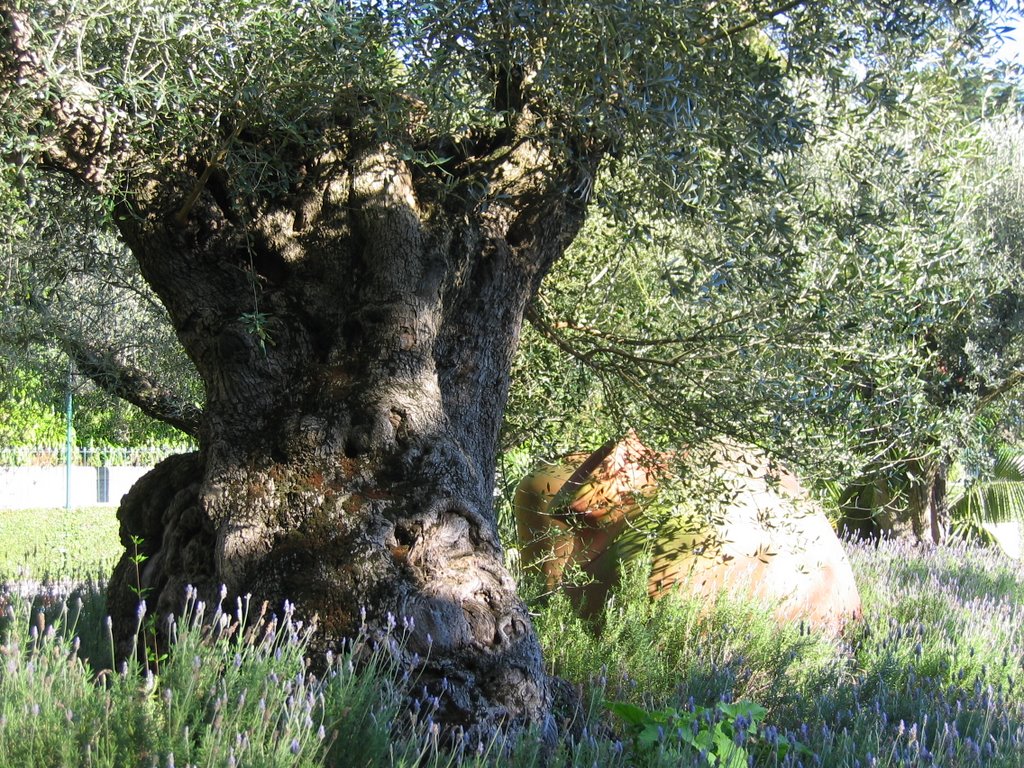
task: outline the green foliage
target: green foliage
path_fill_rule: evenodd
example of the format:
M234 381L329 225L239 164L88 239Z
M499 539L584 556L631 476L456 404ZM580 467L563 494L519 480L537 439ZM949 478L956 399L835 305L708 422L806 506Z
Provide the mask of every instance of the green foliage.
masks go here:
M158 642L157 633L156 617L151 614L141 614L139 618L140 622L137 632L144 651L142 662L145 673L159 675L161 666L169 659L167 649L161 649ZM129 589L136 597L139 604L139 610L144 611L147 597L150 592L150 587L141 587L141 567L148 558L146 554L140 551L143 541L141 537L133 535L130 538L130 548L127 553L129 561L132 565L134 578L134 584L129 584Z
M89 463L99 466L103 463L126 463L120 454L127 446L150 451L179 452L188 448L190 440L179 431L142 413L139 409L123 400L113 397L87 382L81 382L77 390L79 396L74 401L74 433L76 446L86 454Z
M0 449L63 449L65 442L68 371L67 357L50 346L36 345L13 353L0 337L0 358L5 364L0 370ZM87 452L87 461L99 464L105 451L107 463L125 463L117 454L127 446L160 445L169 450L181 447L185 437L177 430L146 416L136 407L106 393L79 373L72 378L73 418L73 439L76 447ZM15 456L4 455L4 463L26 463Z
M977 203L992 187L974 162L987 154L977 121L1013 97L974 66L1000 6L922 2L793 6L782 13L752 10L748 3L449 3L441 13L435 3L412 0L384 4L239 0L229 3L48 3L20 0L11 7L26 19L46 82L8 85L1 145L19 162L5 169L2 214L12 222L1 245L11 265L5 299L15 319L29 300L47 305L53 336L86 326L125 361L160 370L189 400L199 400L198 386L157 305L110 224L135 179L195 173L197 195L214 170L229 179L242 219L252 219L291 190L313 159L353 143L389 143L443 194L468 195L474 181L456 188L454 174L468 148L514 134L555 154L593 152L606 160L597 178L575 180L565 193L593 204L587 230L547 283L524 338L504 443L541 452L587 444L630 425L653 443L685 443L725 432L834 478L868 462L886 447L957 444L971 428L967 401L1009 369L995 364L1013 333L1013 271L978 267L995 263L978 234ZM38 94L81 98L105 113L111 156L97 191L49 175L39 158L60 148L60 129L43 112ZM263 346L274 343L257 295L241 319ZM110 289L117 288L117 313L110 312Z
M243 0L228 3L50 2L20 0L9 7L27 24L42 83L12 78L4 87L0 144L8 163L0 181L0 215L10 222L0 246L9 266L2 304L12 326L0 330L0 338L26 332L46 313L45 335L99 341L123 362L142 363L196 401L196 383L151 292L147 290L112 226L114 210L132 216L131 186L140 178L192 178L197 196L214 172L229 179L243 220L256 219L269 201L285 197L317 157L330 164L336 148L361 143L391 144L443 193L483 195L481 177L452 190L453 171L470 148L527 140L555 154L606 156L609 168L602 179L581 178L566 192L579 200L595 199L609 219L631 222L645 208L658 219L726 206L747 187L773 181L780 158L801 142L809 123L792 84L794 76L830 70L851 51L875 47L872 37L851 34L860 24L877 25L856 2L843 3L825 13L810 7L791 8L784 15L752 10L747 3L489 3L462 1L445 5L413 0L385 4ZM42 157L63 153L61 127L45 106L63 99L100 112L109 159L94 190L53 173ZM977 22L969 8L951 16L927 3L906 3L920 14L899 15L901 30L936 39ZM271 342L258 297L241 317L262 346ZM177 213L186 213L196 197L186 195ZM887 40L887 55L904 43ZM485 164L503 159L498 148Z
M40 372L14 368L3 378L2 385L3 404L0 408L0 446L32 446L57 444L64 439L66 426L63 413L56 405L54 392L46 392Z
M1001 446L996 453L994 462L989 472L984 476L968 479L955 488L948 500L953 531L962 536L979 536L983 539L990 538L984 528L984 524L1009 522L1024 523L1024 454L1019 447Z
M800 689L813 687L821 676L837 669L836 647L825 637L807 633L799 626L780 626L763 606L742 596L722 592L712 604L681 594L651 602L646 589L650 564L639 559L629 564L600 621L600 635L578 617L563 594L554 595L536 620L537 630L547 651L547 660L556 674L575 680L602 678L607 682L607 697L641 705L653 701L677 700L680 705L691 697L699 701L713 701L725 696L734 701L746 699L759 702L771 710L781 706L799 707Z
M877 116L849 134L856 150L834 153L824 167L822 210L846 226L834 228L835 241L819 228L828 258L819 260L816 281L825 275L840 299L823 305L853 341L838 369L847 375L849 439L860 441L861 469L844 496L864 519L913 521L919 535L930 527L929 517L942 507L944 468L956 460L972 464L972 456L986 455L1019 428L1014 417L1024 355L1024 314L1020 312L1024 280L1016 223L1021 215L1020 174L1021 124L1013 106L1004 111L1001 100L1017 98L1012 88L979 80L961 70L940 68L915 73L916 90L903 108ZM854 292L858 296L856 312L843 311ZM834 260L845 249L854 248L855 258Z
M785 735L775 735L770 743L761 739L760 726L767 712L764 707L749 701L731 703L720 701L713 707L696 706L689 710L669 709L649 711L625 702L607 702L606 707L626 725L627 732L633 740L639 755L647 754L658 745L677 741L705 757L709 765L725 768L746 768L750 763L752 754L758 754L761 760L780 761L792 750L809 757L813 755L812 751L798 741L792 742Z
M803 85L818 75L837 85L849 85L845 64L855 55L873 65L874 104L887 102L887 77L896 79L926 50L959 61L985 38L991 18L980 6L909 1L875 7L852 2L789 7L784 13L751 8L747 3L480 3L462 0L439 7L423 0L343 5L322 0L297 6L287 0L236 0L230 3L115 3L108 0L54 4L20 0L12 6L30 22L48 96L87 93L92 104L108 113L109 144L118 148L110 176L162 174L184 157L215 164L252 194L283 194L304 163L344 136L392 143L442 177L461 140L513 126L520 96L543 117L529 125L530 136L557 148L580 143L609 153L609 170L623 181L596 189L599 203L623 220L644 209L668 218L695 210L725 209L752 183L775 181L784 153L801 143L811 123ZM37 83L9 89L3 135L5 154L24 158L8 175L11 191L36 178L33 160L59 140L50 121L41 118ZM118 202L119 183L108 179L110 204ZM594 179L571 191L588 198Z
M876 353L851 357L846 367L860 377L857 393L873 417L871 432L860 431L883 451L914 457L931 446L960 445L970 439L976 414L1013 375L1019 360L1020 316L1014 308L1022 293L1022 271L1017 253L991 237L992 204L1006 178L1005 148L1021 141L1019 125L1013 120L971 121L968 107L944 102L935 92L948 86L955 74L938 72L922 82L918 97L881 129L868 123L853 138L858 151L837 154L838 167L823 164L819 197L833 226L815 230L825 246L810 278L831 288L831 299L821 310L863 348ZM858 296L857 313L842 310L848 296ZM1015 218L1015 210L1007 204L996 215Z
M867 74L852 80L840 98L821 83L807 83L814 137L799 152L776 159L774 184L737 193L721 204L669 220L641 210L626 225L599 209L543 287L523 341L508 418L507 439L513 443L558 429L588 446L631 425L652 445L683 445L723 433L766 448L811 479L849 480L858 475L896 471L907 458L937 460L982 450L1012 423L1024 349L1024 268L1019 255L1021 126L1013 114L1014 89L971 66L938 59L897 74L883 61L871 60ZM629 182L610 176L599 181L612 191ZM537 454L551 455L549 438L533 442Z
M269 317L266 313L256 312L242 314L240 319L248 332L257 338L260 347L265 356L267 344L273 345L273 339L267 325Z
M297 155L331 144L330 126L349 120L351 133L397 143L433 162L426 140L503 126L511 107L493 96L503 74L527 78L530 101L544 106L544 121L533 130L567 142L579 137L612 148L641 173L630 193L668 210L722 198L742 177L760 174L759 156L798 140L806 125L786 86L787 69L823 69L855 50L886 49L877 55L906 55L924 40L933 45L964 30L983 31L986 18L965 7L952 14L930 3L909 3L884 15L893 32L880 41L868 33L857 39L850 30L881 23L859 4L841 3L825 14L810 6L757 16L744 3L540 4L455 2L441 13L433 3L416 0L380 4L293 3L282 0L222 3L113 3L108 0L52 5L22 0L13 7L31 21L48 91L59 94L83 80L93 100L106 108L125 173L161 172L164 163L180 156L215 158L254 189L285 190ZM8 146L29 159L52 138L44 130L29 132L27 119L38 114L33 88L12 89L5 125ZM738 79L757 88L721 88ZM20 178L32 173L31 162L15 169ZM246 131L265 137L261 142L245 143ZM789 59L764 53L784 48Z

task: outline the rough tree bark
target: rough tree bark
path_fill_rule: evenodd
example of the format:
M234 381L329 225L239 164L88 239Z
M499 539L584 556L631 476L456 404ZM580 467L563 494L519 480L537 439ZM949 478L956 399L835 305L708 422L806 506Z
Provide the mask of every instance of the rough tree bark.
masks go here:
M551 695L536 636L503 561L493 506L497 443L523 312L541 279L580 228L601 151L565 136L541 142L530 128L535 117L520 96L507 124L487 135L437 140L435 156L450 157L443 170L426 171L407 160L407 149L357 137L342 120L324 127L316 148L273 143L275 157L288 171L288 189L252 189L231 175L230 153L259 149L272 139L242 125L224 129L224 146L212 157L135 158L113 129L92 86L43 72L24 19L0 8L6 47L0 61L12 84L46 83L63 97L37 107L50 129L39 163L102 195L117 187L114 224L170 316L176 334L203 379L206 403L197 428L199 452L159 464L126 498L119 512L126 552L110 583L108 607L120 631L119 652L131 649L140 589L153 616L180 610L188 583L210 600L221 588L278 606L287 598L305 618L318 617L318 651L356 634L364 624L382 636L396 620L411 628L402 651L426 690L440 699L439 721L488 733L499 725L548 724ZM496 93L507 99L524 80L499 82ZM132 539L146 560L137 582Z
M307 617L318 616L320 648L357 633L364 608L371 627L385 633L390 615L413 626L405 650L422 658L418 677L442 702L441 720L468 727L544 720L550 704L537 638L503 561L492 504L498 435L524 308L550 264L563 251L582 222L582 202L565 192L573 179L551 167L536 188L536 155L524 144L494 170L494 182L506 186L502 204L431 199L431 180L421 179L385 145L329 154L312 163L292 197L242 224L206 190L180 226L170 199L120 211L119 226L148 280L167 306L179 337L203 377L207 398L196 455L170 459L139 484L121 505L122 538L139 537L147 560L138 585L127 552L110 587L110 608L120 627L132 629L139 587L146 591L149 609L161 615L179 609L188 583L211 597L220 586L277 605L287 598ZM125 633L120 650L126 651L133 639Z
M908 463L908 472L912 478L907 487L907 509L905 514L899 518L901 528L893 530L892 536L910 536L919 543L940 544L945 540L949 519L946 488L947 466L944 460L937 458L913 460Z

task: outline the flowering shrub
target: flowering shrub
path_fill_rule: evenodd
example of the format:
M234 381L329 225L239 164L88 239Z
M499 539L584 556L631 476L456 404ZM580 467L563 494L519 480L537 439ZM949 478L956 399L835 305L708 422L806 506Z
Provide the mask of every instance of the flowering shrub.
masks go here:
M307 652L308 631L290 613L251 615L245 600L230 607L202 605L190 594L190 608L174 627L172 653L147 673L141 659L111 671L109 631L98 586L81 611L56 605L44 615L25 598L3 588L15 580L0 572L0 767L42 766L300 766L535 766L547 761L565 766L658 766L886 768L936 766L1019 767L1024 748L1024 568L992 551L962 545L924 550L897 542L849 549L864 594L865 620L838 643L795 626L779 626L755 603L727 599L710 606L673 598L650 603L641 581L627 581L596 630L565 612L558 598L538 607L537 621L553 669L578 684L588 703L579 731L567 730L553 757L536 737L488 743L442 742L432 716L437 703L417 694L415 681L397 673L386 654L376 654L357 638L343 653L311 661ZM395 618L393 641L401 643L403 621Z

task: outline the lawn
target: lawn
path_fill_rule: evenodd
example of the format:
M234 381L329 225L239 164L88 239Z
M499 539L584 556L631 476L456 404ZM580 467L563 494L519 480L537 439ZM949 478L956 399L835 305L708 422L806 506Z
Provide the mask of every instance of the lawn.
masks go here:
M110 506L67 509L60 508L54 509L0 510L0 578L8 578L19 574L36 579L59 574L106 571L111 569L121 553L115 507Z
M585 704L582 723L566 731L551 764L581 766L927 766L1022 766L1024 758L1024 568L993 551L959 545L931 550L889 544L849 547L865 603L865 619L837 640L776 623L755 603L724 599L712 607L685 600L646 601L642 578L630 576L604 617L601 634L575 619L562 600L536 601L537 626L552 670L577 685ZM134 666L114 673L96 670L109 666L101 599L93 586L84 590L85 608L52 606L41 621L24 600L8 605L0 657L0 766L211 766L540 765L540 745L529 736L514 744L461 743L454 752L438 749L428 699L403 708L410 681L394 674L385 656L375 655L357 638L354 653L332 658L322 678L311 675L304 659L305 633L286 617L271 627L232 630L230 621L200 624L195 616L217 614L217 607L192 605L192 618L179 622L177 646L169 658L137 659ZM41 512L3 520L16 528L19 549L0 531L7 573L25 558L37 573L72 575L109 561L117 550L111 510L91 510L86 513Z

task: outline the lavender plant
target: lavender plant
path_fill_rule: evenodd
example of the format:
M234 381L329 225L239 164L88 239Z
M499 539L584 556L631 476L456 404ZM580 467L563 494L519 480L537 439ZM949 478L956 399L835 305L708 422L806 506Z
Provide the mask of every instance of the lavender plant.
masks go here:
M68 604L44 614L28 598L12 595L0 623L0 766L143 766L535 766L547 761L566 766L704 766L721 754L739 755L754 766L1019 766L1024 749L1024 696L1019 682L1024 662L1024 568L992 551L964 545L924 550L902 543L850 547L865 602L865 619L837 641L771 622L764 607L733 596L709 605L680 597L649 603L638 573L629 573L597 630L573 618L558 597L536 608L552 669L578 686L584 706L561 723L563 735L553 754L537 733L489 742L440 742L432 701L389 662L388 643L402 643L402 619L396 618L393 638L375 648L365 636L328 658L309 658L308 631L287 610L277 616L244 602L204 606L190 593L186 615L171 627L172 651L157 675L138 658L113 671L93 641L79 639L92 623L109 631L100 603ZM699 734L719 735L718 753L692 748ZM607 700L622 701L610 712L600 704ZM725 751L724 736L732 739L737 749Z
M928 549L893 541L879 546L851 545L851 555L865 601L865 618L837 641L771 623L763 606L724 596L712 607L679 597L652 604L646 600L642 580L630 574L604 616L600 633L576 620L558 597L543 610L539 624L555 670L634 706L652 715L716 708L719 702L757 701L766 707L763 733L807 746L814 756L760 752L750 756L755 765L895 766L956 765L1019 766L1024 749L1024 701L1019 682L1024 662L1024 636L1020 630L1024 599L1024 568L992 550L964 545ZM671 765L671 733L657 754L633 754L631 759L645 765ZM618 733L628 742L629 723Z

